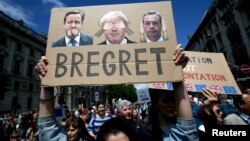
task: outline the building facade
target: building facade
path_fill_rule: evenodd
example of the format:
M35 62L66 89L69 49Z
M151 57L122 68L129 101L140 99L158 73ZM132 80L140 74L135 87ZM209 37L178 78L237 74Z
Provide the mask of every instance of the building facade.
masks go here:
M38 107L38 100L40 92L40 83L39 79L35 77L34 67L40 58L45 53L46 41L46 37L39 34L35 32L29 28L25 26L22 20L15 20L11 18L1 11L0 12L0 76L1 74L0 81L0 109L5 110L9 109L15 111L26 111L30 109Z
M185 50L189 51L212 52L218 52L223 53L238 85L243 92L246 88L250 88L250 10L246 0L214 0L211 5L207 10L199 26L195 32L191 37L185 49Z

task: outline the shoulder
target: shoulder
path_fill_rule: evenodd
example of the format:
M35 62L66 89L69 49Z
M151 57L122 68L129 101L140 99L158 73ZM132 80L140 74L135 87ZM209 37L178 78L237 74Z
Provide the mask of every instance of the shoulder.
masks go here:
M99 45L106 45L107 44L105 40L104 41L98 44Z
M56 41L52 43L52 47L59 47L66 46L66 44L63 36L62 38L61 38Z
M81 33L80 36L80 38L91 39L92 41L93 37L93 36Z
M127 43L136 43L136 42L131 40L126 37L125 38L127 39Z
M92 45L93 43L93 37L89 35L81 33L80 36L80 45Z
M245 125L246 124L244 120L238 115L234 113L230 114L223 119L223 124L226 125Z

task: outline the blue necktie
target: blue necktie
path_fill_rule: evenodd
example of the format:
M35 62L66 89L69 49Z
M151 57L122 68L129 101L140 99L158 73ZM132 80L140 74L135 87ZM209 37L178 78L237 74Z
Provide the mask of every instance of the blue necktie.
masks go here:
M77 43L73 38L71 41L70 39L70 44L71 42L72 46L76 46L76 42Z

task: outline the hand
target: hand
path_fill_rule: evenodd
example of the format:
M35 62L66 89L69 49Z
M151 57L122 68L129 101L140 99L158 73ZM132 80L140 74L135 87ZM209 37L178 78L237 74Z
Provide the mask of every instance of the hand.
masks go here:
M217 103L218 101L218 97L220 93L217 92L207 88L206 88L202 90L202 94L207 98L204 102L205 103L203 103L205 107L209 107L210 106L214 103Z
M48 71L46 66L48 65L48 61L46 57L44 56L43 55L35 67L35 70L40 79L44 79L42 78L46 75L47 71Z
M189 60L190 59L186 56L182 47L181 44L178 44L175 49L174 54L174 59L173 59L175 64L177 65L181 65L183 69L185 66L186 66Z

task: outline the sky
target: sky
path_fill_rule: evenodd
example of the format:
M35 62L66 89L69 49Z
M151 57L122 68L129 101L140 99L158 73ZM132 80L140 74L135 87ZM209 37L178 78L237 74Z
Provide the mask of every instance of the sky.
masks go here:
M55 7L74 7L85 6L98 5L117 4L145 2L150 2L161 1L163 0L0 0L0 10L12 18L16 20L22 19L27 27L31 28L34 31L41 34L48 34L50 15L51 9ZM206 11L209 7L213 0L171 0L172 5L173 13L177 39L177 42L181 44L185 47L188 42L188 35L192 35L198 27Z

